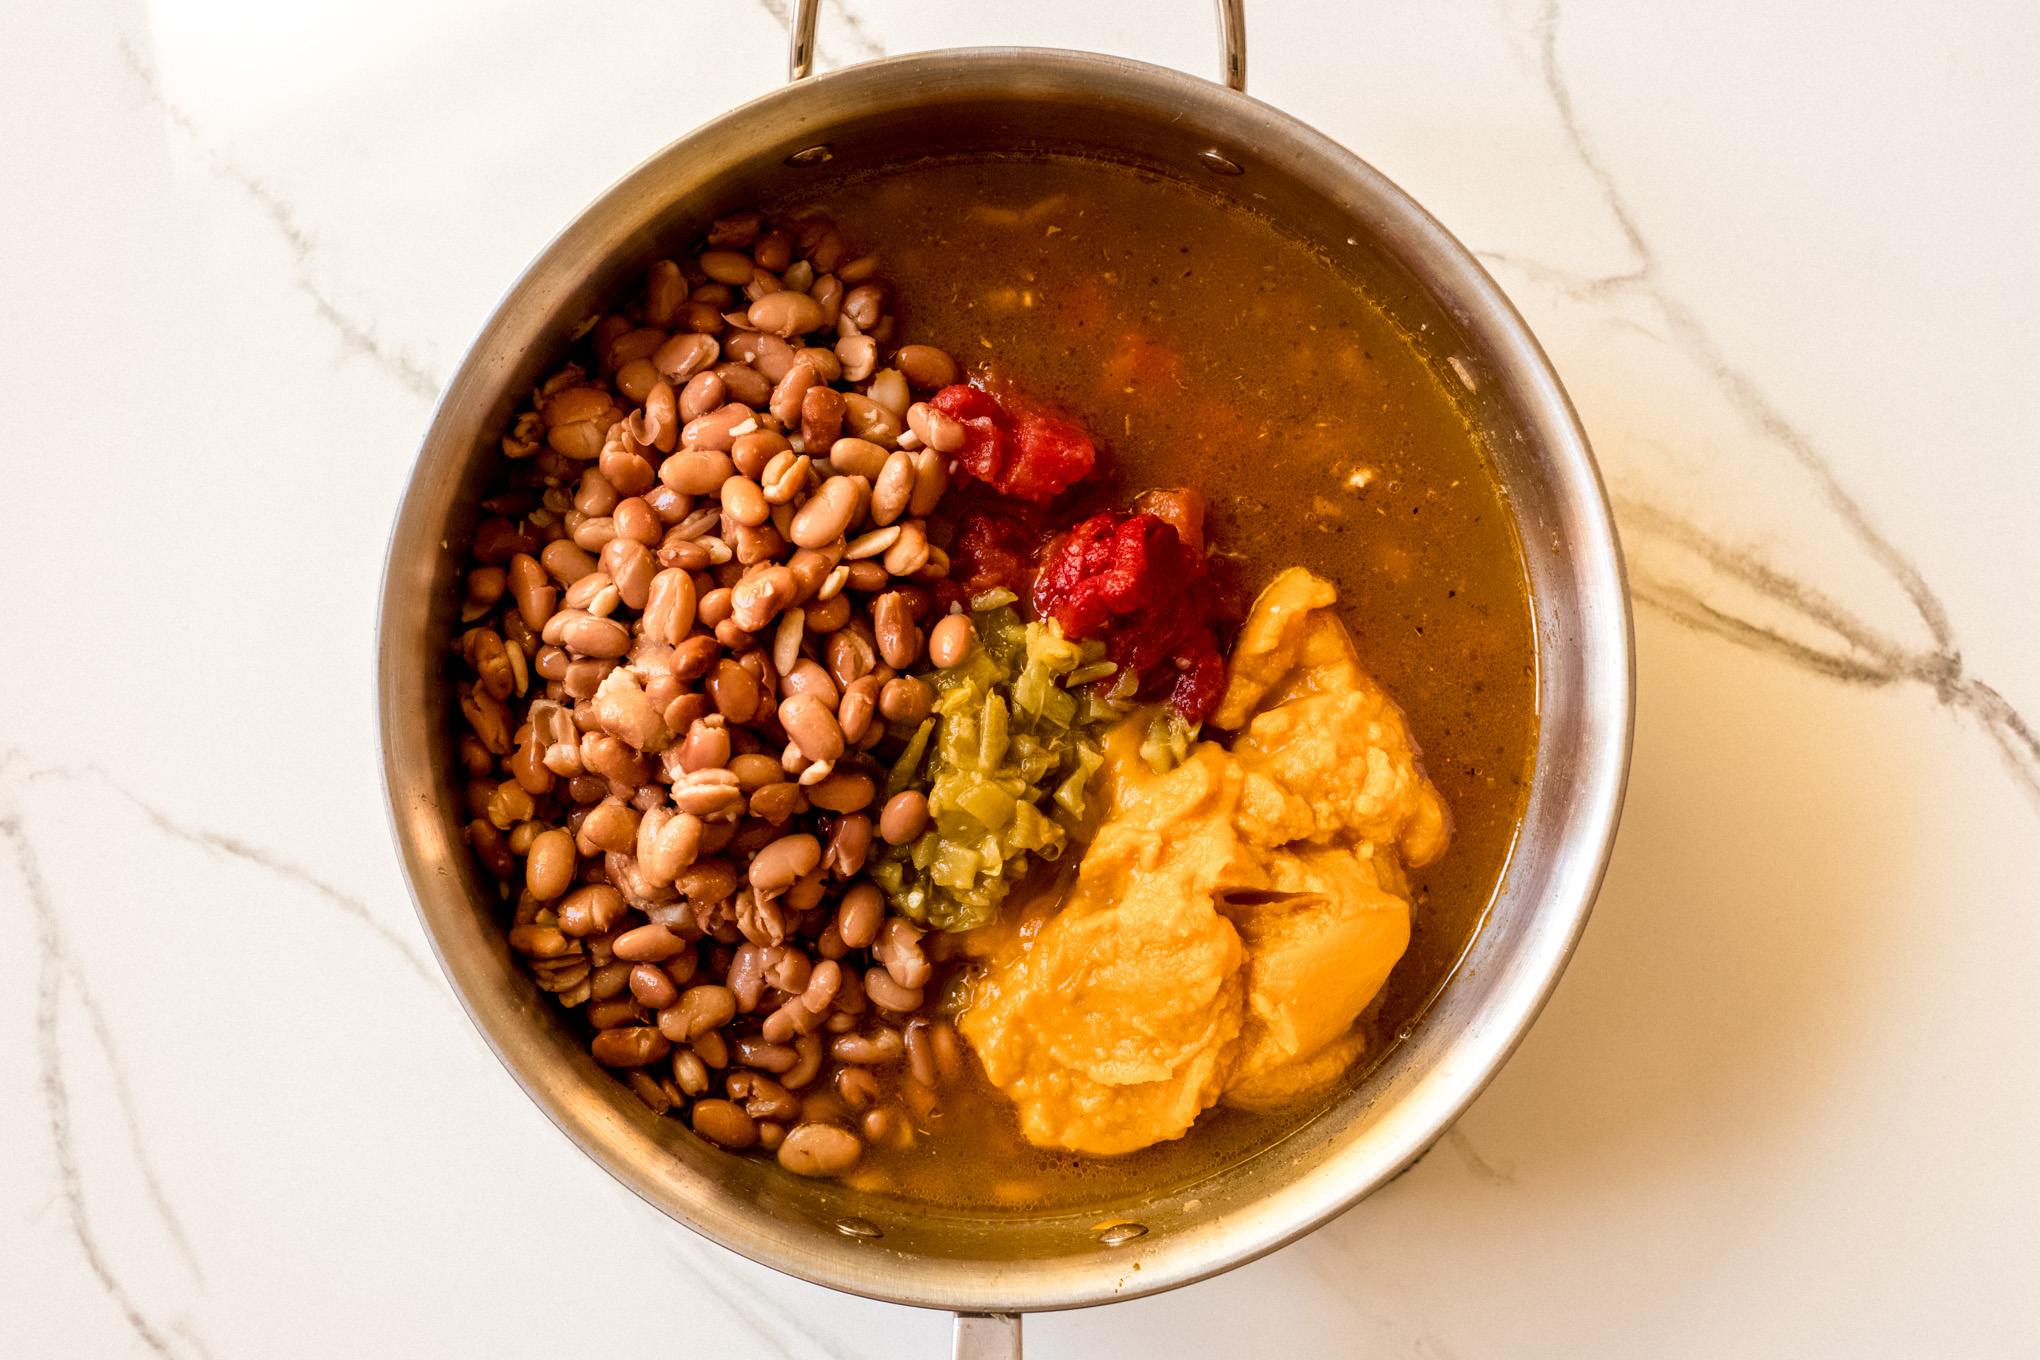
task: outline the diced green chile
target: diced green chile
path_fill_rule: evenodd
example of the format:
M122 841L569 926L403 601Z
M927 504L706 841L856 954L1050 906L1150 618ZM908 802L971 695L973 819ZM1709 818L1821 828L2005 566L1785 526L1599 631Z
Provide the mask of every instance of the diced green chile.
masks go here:
M1125 713L1125 705L1065 688L1071 674L1093 674L1104 650L1099 643L1071 643L1053 623L1022 623L1009 592L995 591L979 596L972 618L981 644L959 665L922 676L937 692L932 716L916 730L892 768L887 797L914 788L927 793L930 828L908 845L887 848L868 871L899 912L924 925L960 931L987 923L1033 859L1056 860L1085 815L1087 786L1103 762L1098 733Z

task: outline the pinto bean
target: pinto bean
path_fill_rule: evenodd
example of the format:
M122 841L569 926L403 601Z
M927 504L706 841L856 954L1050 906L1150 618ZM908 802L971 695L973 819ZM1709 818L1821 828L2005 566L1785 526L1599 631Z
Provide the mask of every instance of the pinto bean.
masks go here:
M851 683L846 689L837 709L837 720L847 743L855 745L863 741L869 731L875 713L879 687L874 677L867 675Z
M858 812L870 805L876 790L875 781L868 775L852 770L837 769L812 785L807 790L808 799L813 806L840 813Z
M712 223L707 235L707 243L710 247L738 251L749 249L758 238L764 227L764 216L756 210L746 210L717 220Z
M906 509L912 497L915 474L914 456L906 450L896 450L889 455L874 483L870 512L871 522L881 527L891 525Z
M881 1026L869 1034L840 1034L830 1045L832 1055L840 1061L861 1066L876 1066L892 1061L902 1054L904 1046L901 1036L897 1031Z
M839 904L835 921L836 929L846 945L853 949L867 948L877 938L885 916L885 898L876 885L860 881L847 891Z
M969 616L964 614L950 614L941 619L929 632L928 649L929 660L939 668L948 669L966 660L976 643L975 631Z
M900 1014L909 1013L919 1008L924 998L922 988L904 988L893 978L887 969L875 967L866 971L864 978L864 990L869 999L882 1010Z
M813 693L795 693L782 701L777 710L781 725L810 761L833 761L841 757L845 748L842 732L830 707Z
M926 795L918 791L909 790L896 795L887 802L878 819L878 833L889 845L901 845L913 841L926 829L929 818Z
M652 365L668 383L684 384L716 362L720 354L720 346L712 335L696 333L683 333L672 336L650 357Z
M873 957L881 963L890 977L900 988L917 991L925 986L932 976L932 966L919 943L922 932L904 918L895 917L886 921L872 949ZM874 999L886 1004L883 999L874 995Z
M678 993L671 977L662 969L650 963L639 963L632 968L629 981L630 992L637 1002L653 1012L672 1005Z
M913 665L921 653L921 633L913 626L904 595L897 590L879 596L872 604L872 621L880 655L888 665L898 670L904 670Z
M900 418L884 406L870 398L854 393L842 394L844 405L843 430L851 435L883 445L892 444L904 429Z
M697 261L699 267L712 281L738 286L750 283L755 265L751 257L738 250L717 248L710 250L701 255Z
M621 923L628 913L628 907L620 893L608 884L595 884L576 889L562 900L557 910L560 931L577 937L607 933Z
M559 631L559 643L569 651L591 659L603 660L621 657L628 652L630 645L630 631L615 620L583 614L566 618Z
M802 398L800 427L805 448L829 448L841 434L847 407L845 396L826 386L814 386Z
M800 998L807 1011L817 1017L825 1014L842 984L842 968L835 960L824 960L812 966Z
M792 519L789 536L801 548L821 549L843 536L858 509L859 495L855 484L845 477L836 477L826 481Z
M868 856L873 836L873 826L870 818L862 813L853 813L839 819L824 855L824 862L839 879L850 879L860 872Z
M702 984L688 988L680 993L677 1001L662 1009L658 1018L659 1030L675 1042L689 1042L730 1022L737 1014L737 997L728 987L712 984Z
M734 361L716 365L710 372L722 381L729 399L753 408L765 407L775 384L748 363Z
M639 814L626 803L612 795L601 802L586 815L576 838L577 849L584 854L591 855L601 852L623 852L635 847Z
M683 448L664 461L660 469L660 480L673 491L692 496L703 496L715 493L735 472L734 463L726 451L708 448Z
M883 446L863 439L847 437L836 440L828 449L828 461L835 471L845 476L859 475L875 483L891 454Z
M939 1084L940 1076L935 1057L933 1042L930 1033L932 1023L924 1019L917 1019L909 1023L905 1031L904 1040L909 1062L909 1069L913 1079L922 1085L931 1088Z
M765 523L770 517L770 508L759 485L745 476L739 475L726 480L720 488L720 500L727 515L738 524L748 527L756 527Z
M887 572L895 576L910 576L922 569L930 559L931 551L923 524L917 520L910 519L902 522L902 534L886 551L881 560Z
M756 1145L758 1141L758 1125L741 1107L727 1100L713 1099L695 1100L690 1113L691 1128L701 1137L731 1151L741 1151Z
M599 560L602 571L608 573L615 584L623 604L634 610L642 611L646 607L651 582L660 570L660 565L650 549L643 542L620 536L602 548ZM645 506L645 515L651 516L650 508Z
M839 1176L853 1169L861 1159L863 1144L856 1135L833 1124L821 1123L803 1123L788 1132L777 1153L780 1165L794 1174L819 1178Z
M763 630L793 599L798 590L791 571L785 566L771 565L744 577L731 591L731 617L738 627L753 633Z
M664 925L653 923L626 932L613 941L612 949L617 959L631 962L657 962L670 958L688 946Z
M671 1050L671 1042L656 1029L645 1025L606 1030L596 1035L591 1045L592 1054L600 1064L613 1067L642 1067L665 1057Z
M846 334L836 342L834 351L842 365L842 375L847 380L857 382L866 380L876 368L878 349L875 339L861 334Z
M956 362L945 351L930 345L912 344L900 347L894 358L894 364L916 390L937 391L960 382L961 374Z
M768 1042L759 1037L738 1037L730 1041L734 1059L743 1065L767 1072L778 1073L789 1071L799 1060L798 1052L788 1045Z
M757 853L750 866L747 876L753 888L761 894L778 894L793 886L796 881L813 870L821 859L821 846L814 836L802 833L777 839Z
M716 371L696 372L687 380L678 397L678 415L683 424L690 423L725 404L730 395L726 380Z
M696 589L690 573L677 568L667 568L656 573L647 584L641 622L641 635L650 640L678 646L693 628L697 611Z
M768 1043L789 1044L800 1035L813 1032L821 1024L822 1016L809 1010L799 995L794 995L765 1019L761 1031L762 1036Z
M637 851L640 868L647 882L656 888L671 884L699 855L703 828L701 820L692 814L657 808L646 812L640 822Z
M762 697L757 681L742 666L726 658L717 663L707 682L708 691L718 711L728 723L739 725L749 723L757 713Z
M880 693L878 703L879 711L888 721L904 724L917 724L927 718L932 710L934 696L932 687L922 680L908 676L900 676L886 682Z
M527 889L540 901L549 901L560 896L571 883L576 861L572 837L566 831L554 828L540 832L530 843L525 864Z
M916 477L914 491L908 507L910 515L925 518L936 510L948 486L948 456L933 449L926 449L916 454Z
M738 438L756 427L756 412L741 402L733 401L687 423L681 435L688 447L729 452Z
M879 323L890 290L883 283L867 282L851 288L844 298L842 314L854 321L859 329L868 332Z
M792 1069L780 1075L780 1081L787 1089L797 1091L810 1085L820 1073L826 1054L826 1044L821 1034L816 1032L803 1032L793 1041L798 1060ZM821 1023L817 1014L816 1023Z
M747 318L751 329L788 338L818 329L823 323L822 305L804 293L783 291L769 294L752 303Z

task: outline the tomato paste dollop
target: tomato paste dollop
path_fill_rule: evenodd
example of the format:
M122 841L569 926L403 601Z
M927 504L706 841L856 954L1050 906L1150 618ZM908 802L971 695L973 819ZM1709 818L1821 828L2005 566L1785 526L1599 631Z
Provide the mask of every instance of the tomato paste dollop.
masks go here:
M1216 704L1225 686L1225 668L1212 627L1216 596L1203 553L1184 543L1173 525L1153 514L1104 511L1081 522L1049 547L1032 589L1032 604L1039 617L1055 619L1067 638L1105 640L1108 658L1137 674L1144 690L1156 684L1156 670L1165 666L1175 675L1168 687L1168 701L1188 723L1202 723Z
M965 475L985 483L1000 494L1042 504L1092 472L1098 455L1090 436L1077 424L1030 408L1010 398L1003 400L978 387L960 383L940 390L929 404L964 425L967 439L956 455L956 464Z

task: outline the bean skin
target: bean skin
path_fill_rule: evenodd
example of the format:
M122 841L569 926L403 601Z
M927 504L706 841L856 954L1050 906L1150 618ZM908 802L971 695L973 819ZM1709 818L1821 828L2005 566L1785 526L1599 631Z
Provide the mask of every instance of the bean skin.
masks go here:
M680 992L678 1001L661 1012L658 1019L660 1031L676 1042L693 1041L731 1021L738 1012L737 997L728 987L703 983Z
M864 974L864 986L866 994L872 1002L884 1010L898 1014L906 1014L919 1008L925 996L921 987L903 988L884 967L873 967Z
M669 958L686 947L685 942L662 925L656 923L631 929L617 938L612 947L617 958L632 962L655 962Z
M749 723L757 713L761 697L757 682L744 668L733 661L726 658L717 663L708 680L708 689L716 708L728 723L740 725Z
M652 1011L657 1011L673 1004L678 994L672 979L665 971L651 963L640 963L632 968L629 984L631 995L642 1005Z
M557 898L571 882L575 867L573 839L566 831L555 828L542 832L532 841L526 861L526 884L533 896L542 901Z
M638 1067L647 1065L666 1056L671 1050L670 1041L655 1028L644 1026L606 1030L596 1035L591 1045L592 1054L600 1064L613 1067Z
M932 687L922 680L907 676L899 676L886 682L881 690L878 703L879 712L887 721L905 724L916 724L926 719L932 710L934 695Z
M788 1132L777 1153L780 1164L790 1172L809 1177L834 1177L853 1169L861 1158L863 1145L856 1135L835 1125L819 1123L801 1124Z
M928 645L929 660L937 667L947 669L959 664L966 659L975 646L976 638L972 620L965 614L950 614L941 619L930 631Z
M895 796L887 802L879 817L878 828L880 836L890 845L901 845L913 841L925 830L929 819L926 796L918 791L908 790Z
M856 812L868 807L876 793L876 786L870 776L858 772L838 769L808 788L807 795L813 805L829 811L844 813Z
M886 900L877 886L868 882L858 882L847 891L839 905L835 925L844 943L853 949L866 948L876 939L884 918Z
M845 477L829 478L795 515L791 524L790 537L800 548L821 549L840 538L848 528L858 508L860 497L856 485Z
M831 871L839 879L847 880L859 873L868 856L873 837L873 822L863 813L854 813L840 818L830 839L824 858Z
M799 879L814 869L821 859L821 846L814 836L806 834L788 835L774 841L755 856L749 870L749 882L760 894L778 894L789 888Z
M830 707L813 693L798 693L790 696L779 705L778 716L784 729L810 761L833 761L843 756L844 736Z
M944 351L934 346L911 344L900 347L893 361L913 387L923 391L937 391L960 381L960 371L955 361Z
M691 1126L698 1135L728 1150L739 1151L755 1146L758 1141L757 1123L742 1108L727 1100L703 1099L695 1102L690 1113Z

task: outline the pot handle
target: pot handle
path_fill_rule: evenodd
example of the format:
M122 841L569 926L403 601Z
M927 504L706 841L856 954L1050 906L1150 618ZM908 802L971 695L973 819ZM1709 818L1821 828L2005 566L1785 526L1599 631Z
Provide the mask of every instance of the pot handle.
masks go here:
M1243 0L1216 0L1222 54L1224 83L1232 89L1244 93L1246 88L1246 42ZM790 29L789 82L797 82L813 74L816 28L821 0L796 0Z
M953 1360L1022 1360L1022 1315L1015 1313L982 1314L960 1313L955 1315Z

